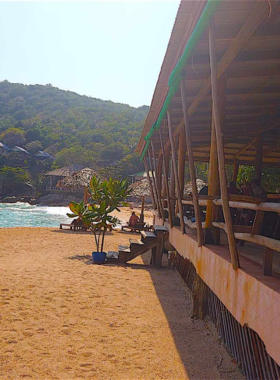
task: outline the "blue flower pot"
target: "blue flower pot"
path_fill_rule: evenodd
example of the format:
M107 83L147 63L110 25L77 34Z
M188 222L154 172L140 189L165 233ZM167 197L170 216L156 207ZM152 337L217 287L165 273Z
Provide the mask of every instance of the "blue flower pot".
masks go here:
M94 265L95 264L104 264L105 262L106 257L106 253L104 252L92 252L92 257Z

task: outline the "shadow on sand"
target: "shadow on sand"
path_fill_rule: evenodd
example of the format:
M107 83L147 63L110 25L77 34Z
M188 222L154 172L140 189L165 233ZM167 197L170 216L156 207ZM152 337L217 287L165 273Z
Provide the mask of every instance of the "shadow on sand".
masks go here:
M194 380L199 379L193 370L194 363L190 363L190 357L195 355L192 351L191 344L185 344L188 338L186 328L185 320L190 317L192 305L192 301L190 293L183 288L184 286L180 277L174 270L169 270L167 267L167 258L164 254L164 264L162 268L158 269L149 265L151 255L150 252L142 255L143 263L114 264L106 263L105 266L112 267L120 266L126 268L130 268L134 270L143 270L148 271L150 275L159 300L167 320L178 352L187 374L187 378ZM87 265L93 264L92 259L90 255L76 255L66 258L73 260L78 260ZM203 324L203 321L192 321L191 324ZM194 374L189 373L190 368L187 367L191 367L191 372L194 372Z
M90 231L77 231L62 229L55 229L51 231L57 233L71 234L80 235L78 234L85 235L92 235L94 234ZM109 231L108 232L107 230L106 235L113 235L113 232Z

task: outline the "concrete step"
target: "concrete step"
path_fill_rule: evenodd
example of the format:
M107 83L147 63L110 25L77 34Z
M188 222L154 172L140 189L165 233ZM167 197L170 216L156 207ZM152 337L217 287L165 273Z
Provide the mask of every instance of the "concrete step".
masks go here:
M141 240L137 239L130 238L129 241L132 246L132 244L135 245L143 245L144 244Z
M154 225L154 230L156 234L157 232L158 231L162 232L166 232L168 231L166 227L162 225Z
M130 252L130 247L123 245L119 245L118 250L120 252L128 252L126 253Z
M141 231L141 234L144 239L151 238L156 238L156 236L153 232L149 231Z

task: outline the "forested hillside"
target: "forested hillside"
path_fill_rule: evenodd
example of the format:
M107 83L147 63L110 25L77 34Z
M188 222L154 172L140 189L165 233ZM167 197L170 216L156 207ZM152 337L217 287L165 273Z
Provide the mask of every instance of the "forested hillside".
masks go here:
M68 91L61 90L51 86L13 84L3 80L0 84L0 141L11 147L15 145L23 147L32 153L42 150L54 156L53 167L59 167L74 163L92 167L97 169L107 167L107 171L117 175L126 176L131 173L142 169L139 158L133 153L140 135L145 117L148 111L147 106L137 108L84 96ZM2 157L0 162L1 166L9 164L6 160Z

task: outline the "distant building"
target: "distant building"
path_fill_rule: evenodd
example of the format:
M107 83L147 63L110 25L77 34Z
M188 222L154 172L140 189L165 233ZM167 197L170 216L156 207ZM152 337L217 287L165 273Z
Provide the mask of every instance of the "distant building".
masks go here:
M130 183L134 183L138 181L140 181L144 179L147 179L147 175L146 171L142 171L144 172L140 172L130 175L129 176L129 181ZM150 178L152 175L152 171L149 172Z
M49 181L46 188L47 191L57 190L62 191L61 187L57 187L57 185L60 181L66 177L69 177L79 170L83 169L83 166L75 164L67 166L57 169L55 169L46 173L45 176L49 178Z
M5 144L1 142L0 143L0 156L3 155L5 155L11 151L11 149Z

